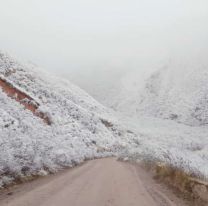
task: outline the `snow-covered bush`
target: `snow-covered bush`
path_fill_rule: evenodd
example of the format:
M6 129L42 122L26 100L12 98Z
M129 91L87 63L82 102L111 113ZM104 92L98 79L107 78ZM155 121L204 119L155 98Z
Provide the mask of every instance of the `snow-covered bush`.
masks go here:
M121 132L116 125L116 120L109 114L108 110L83 91L67 81L53 77L33 66L21 64L4 53L0 53L0 78L4 79L20 91L24 92L34 100L39 106L38 111L46 115L50 120L52 124L48 125L40 118L27 109L14 98L9 97L0 87L0 182L0 186L9 183L13 180L25 176L42 174L46 172L53 172L61 168L71 166L84 161L85 159L89 159L111 155L119 149L122 142ZM113 123L109 129L102 121L104 119Z

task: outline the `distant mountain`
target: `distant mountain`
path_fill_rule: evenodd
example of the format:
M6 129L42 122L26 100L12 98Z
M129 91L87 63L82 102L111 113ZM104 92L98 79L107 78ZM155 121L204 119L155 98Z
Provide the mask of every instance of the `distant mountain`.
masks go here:
M171 61L163 66L157 66L157 68L151 70L155 72L145 72L145 69L135 69L129 70L125 69L109 70L97 70L91 73L87 73L85 77L78 79L75 74L74 81L84 88L96 99L106 106L111 108L128 116L135 117L148 116L157 117L165 119L169 119L189 125L206 125L208 121L208 70L206 66L206 60L198 58L194 59L178 59L174 61Z
M153 73L150 77L145 80L142 86L141 85L137 86L136 83L132 93L128 91L123 91L122 96L118 95L117 98L119 101L119 103L115 109L129 116L139 117L142 116L148 116L157 117L165 119L169 119L186 124L191 125L204 125L208 124L208 69L204 66L199 64L191 63L191 61L185 64L177 63L166 66Z
M125 105L129 103L129 101L137 101L138 94L140 90L144 84L145 80L150 74L155 69L144 68L140 69L126 68L106 68L88 69L81 71L67 71L70 72L62 75L73 82L74 82L82 88L84 88L87 92L104 105L118 111L126 110Z

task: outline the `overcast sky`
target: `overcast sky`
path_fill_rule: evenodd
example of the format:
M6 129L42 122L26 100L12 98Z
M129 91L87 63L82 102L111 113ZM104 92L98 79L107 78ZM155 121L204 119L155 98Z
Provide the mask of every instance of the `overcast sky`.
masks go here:
M142 71L161 61L166 60L179 53L184 55L188 52L205 55L208 47L208 0L96 0L0 0L0 48L26 60L33 62L50 71L63 72L74 70L86 71L92 69L101 69L105 68L118 69L137 69Z

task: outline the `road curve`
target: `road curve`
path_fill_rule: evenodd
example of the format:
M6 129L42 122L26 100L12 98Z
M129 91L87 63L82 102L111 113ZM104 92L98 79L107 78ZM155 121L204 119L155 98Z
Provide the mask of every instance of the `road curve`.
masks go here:
M102 159L90 161L76 168L60 173L60 174L40 179L36 181L20 186L8 194L1 197L0 195L0 205L3 206L180 206L185 205L173 195L168 195L161 190L161 186L155 183L143 169L135 165L118 161L113 158L108 158L106 159Z

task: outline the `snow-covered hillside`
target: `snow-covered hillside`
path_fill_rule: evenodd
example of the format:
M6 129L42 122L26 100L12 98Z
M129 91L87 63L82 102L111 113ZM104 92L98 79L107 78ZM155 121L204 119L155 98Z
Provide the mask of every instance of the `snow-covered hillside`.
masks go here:
M0 78L2 82L0 89L0 187L22 176L43 174L48 171L52 172L63 167L70 166L88 159L108 155L118 150L122 145L122 137L132 135L123 129L119 129L116 125L116 121L109 113L106 108L100 104L83 91L67 81L55 78L33 66L29 65L21 64L7 55L1 52L0 55ZM28 96L24 99L19 98L23 94ZM12 96L12 91L19 91ZM47 121L42 120L47 117Z
M173 64L163 68L154 73L147 81L142 91L137 96L137 102L131 105L130 112L137 112L136 116L146 115L166 119L170 119L186 124L195 126L200 125L206 125L208 121L208 71L206 67L198 64L197 65L189 63L183 64Z

